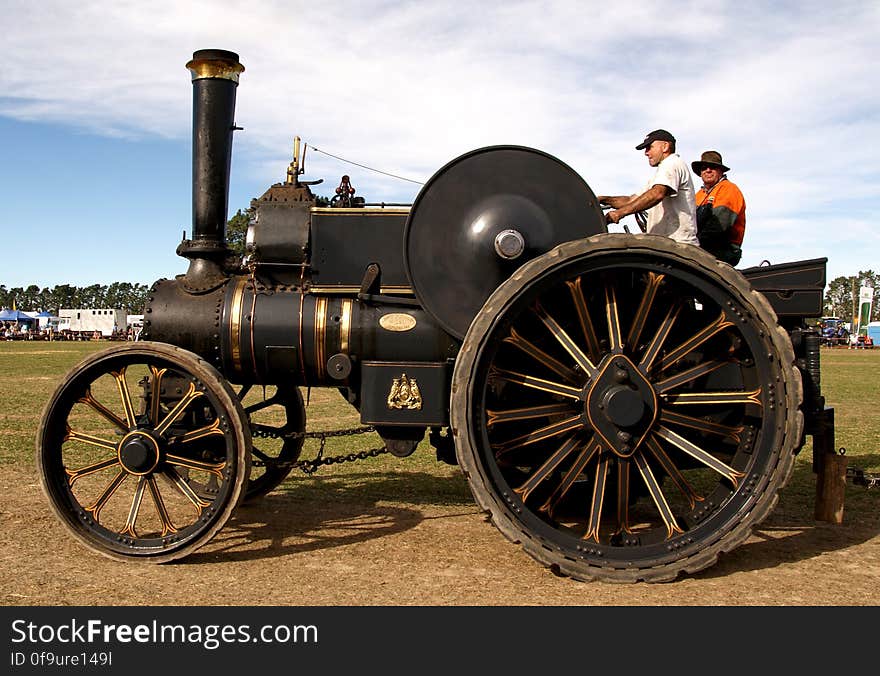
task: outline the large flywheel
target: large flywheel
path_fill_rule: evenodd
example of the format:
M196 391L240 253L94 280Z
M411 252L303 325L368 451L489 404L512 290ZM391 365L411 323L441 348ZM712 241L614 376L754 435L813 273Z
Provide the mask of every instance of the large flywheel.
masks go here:
M564 244L523 266L486 301L467 333L454 370L451 417L458 457L475 497L501 531L538 560L566 575L585 580L663 581L708 567L721 553L737 547L770 512L791 473L803 430L801 383L790 341L767 302L738 272L695 247L652 235L606 234Z
M186 350L160 343L139 342L106 349L85 359L67 374L46 406L37 435L36 463L43 489L59 518L72 534L89 547L113 559L163 562L181 558L206 543L228 520L241 499L248 480L252 439L239 399L211 365Z
M557 158L538 150L520 146L491 146L469 152L453 160L436 172L421 190L411 209L404 234L404 263L407 275L418 298L427 312L450 334L460 339L489 295L521 265L562 243L607 231L604 215L592 190L572 168Z

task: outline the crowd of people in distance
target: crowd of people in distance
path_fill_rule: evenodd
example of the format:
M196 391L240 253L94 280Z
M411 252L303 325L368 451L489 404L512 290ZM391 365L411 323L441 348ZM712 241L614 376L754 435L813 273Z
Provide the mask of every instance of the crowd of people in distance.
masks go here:
M105 336L99 331L73 331L68 329L60 330L51 327L43 328L34 328L28 325L10 321L0 322L0 341L31 340L58 341L86 341L90 340L131 341L138 340L141 329L129 326L124 330L114 330L109 336Z

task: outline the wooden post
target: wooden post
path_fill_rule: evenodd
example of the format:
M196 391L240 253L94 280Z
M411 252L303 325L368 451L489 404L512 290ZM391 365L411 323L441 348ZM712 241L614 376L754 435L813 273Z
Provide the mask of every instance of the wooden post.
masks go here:
M848 458L844 455L827 453L817 458L819 467L817 476L815 509L814 518L819 521L824 521L839 525L843 523Z
M816 428L813 435L813 470L817 477L814 519L842 525L843 519L848 459L843 454L838 454L835 448L835 423L834 408L826 406L818 418Z

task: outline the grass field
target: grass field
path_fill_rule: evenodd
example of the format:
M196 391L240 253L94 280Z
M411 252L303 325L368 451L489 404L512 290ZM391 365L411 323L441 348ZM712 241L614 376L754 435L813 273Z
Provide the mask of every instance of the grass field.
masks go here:
M104 342L1 342L0 348L0 464L33 470L35 434L44 405L65 373L84 357L109 345ZM880 472L880 399L877 394L880 371L880 349L870 350L822 349L822 389L828 404L836 409L836 448L845 448L850 464L871 473ZM471 498L466 485L457 469L437 461L432 447L425 441L411 457L400 459L387 455L361 462L320 468L321 482L295 474L298 499L326 499L326 495L313 495L310 489L326 491L329 478L350 490L387 494L392 490L396 499L405 502L410 495L415 501L429 494L439 505L447 501L460 503ZM357 412L333 389L314 389L302 394L307 400L308 431L354 427L360 424ZM784 492L779 508L811 516L815 497L815 479L811 467L812 455L810 437L799 456L794 477ZM850 484L847 489L846 520L858 520L860 515L876 514L880 500L880 489L870 490ZM368 435L329 440L325 455L335 455L380 446L378 436ZM317 449L317 442L310 440L302 457L313 457ZM388 477L401 473L407 475L389 485ZM375 472L376 482L371 481L371 472Z

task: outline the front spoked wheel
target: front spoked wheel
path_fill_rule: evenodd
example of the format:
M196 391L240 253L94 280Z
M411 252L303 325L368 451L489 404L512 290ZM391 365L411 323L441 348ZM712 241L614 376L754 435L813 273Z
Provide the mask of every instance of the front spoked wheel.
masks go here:
M535 558L569 576L585 580L660 581L705 568L742 542L770 511L790 474L802 434L801 385L790 341L767 302L738 272L694 247L651 235L601 235L565 244L523 266L488 299L466 335L454 372L451 412L458 457L476 499L507 538L519 543Z
M73 535L92 549L113 559L163 562L181 558L204 544L224 525L241 499L250 466L250 433L238 398L213 367L189 351L160 343L141 342L110 348L91 356L69 372L45 407L38 432L36 460L42 487L58 517Z

